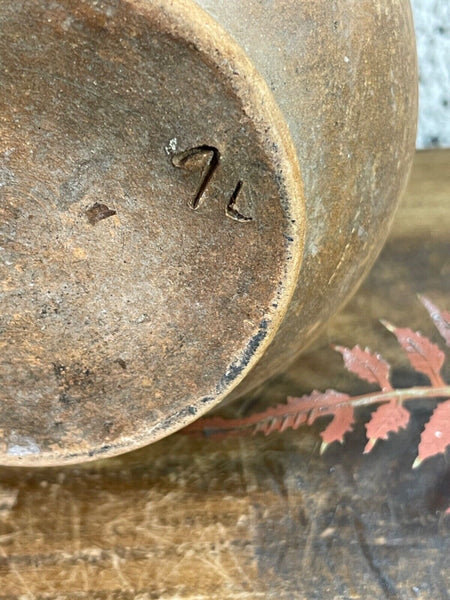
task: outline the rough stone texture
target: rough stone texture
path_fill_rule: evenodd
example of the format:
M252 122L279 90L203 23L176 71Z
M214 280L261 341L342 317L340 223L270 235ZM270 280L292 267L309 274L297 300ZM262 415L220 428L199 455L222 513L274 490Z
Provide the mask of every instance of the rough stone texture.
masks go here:
M412 0L419 62L419 92L420 100L417 144L418 148L441 147L450 147L450 3L446 0Z

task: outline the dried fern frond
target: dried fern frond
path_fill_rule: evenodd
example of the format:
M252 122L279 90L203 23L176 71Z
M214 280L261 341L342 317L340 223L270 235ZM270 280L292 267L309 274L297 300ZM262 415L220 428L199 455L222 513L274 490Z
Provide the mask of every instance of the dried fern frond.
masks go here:
M390 365L380 355L359 347L349 348L335 345L334 349L342 354L346 369L355 374L361 379L378 385L381 390L355 397L332 389L323 392L315 391L301 397L288 397L286 402L243 418L227 419L219 417L203 418L186 427L183 433L225 437L273 433L297 428L304 424L310 425L319 417L331 415L332 420L321 433L322 441L321 452L325 451L329 444L338 441L343 443L345 434L352 430L355 419L355 407L380 404L371 416L366 426L368 440L363 453L369 453L379 439L387 439L390 434L408 426L411 414L404 406L405 402L420 398L450 398L450 387L442 378L441 372L445 359L445 354L439 347L420 333L407 328L398 328L385 321L381 322L395 335L400 345L406 352L412 367L428 377L431 385L394 390L390 380ZM414 469L426 459L444 452L450 443L450 400L446 399L438 404L422 432L417 457L413 464ZM450 313L441 311L427 298L419 297L447 345L450 346Z

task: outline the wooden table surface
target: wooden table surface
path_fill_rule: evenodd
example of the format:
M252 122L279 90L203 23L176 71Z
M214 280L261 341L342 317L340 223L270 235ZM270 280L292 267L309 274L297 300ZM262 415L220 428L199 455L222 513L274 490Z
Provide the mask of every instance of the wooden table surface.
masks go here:
M145 449L117 458L77 467L40 469L0 468L0 600L92 600L149 600L154 599L207 600L268 598L285 599L410 599L443 600L450 597L450 517L444 514L450 500L450 464L443 454L424 462L419 469L411 470L420 433L434 405L430 400L415 402L411 426L384 442L379 442L371 454L363 456L366 409L358 411L358 423L344 445L333 444L323 456L319 455L320 438L316 426L266 436L226 439L193 439L179 433ZM330 343L367 345L393 364L393 381L399 388L423 383L423 378L412 370L394 338L378 321L381 316L396 324L418 329L443 347L441 341L416 294L423 293L444 309L450 309L449 281L450 150L418 153L411 182L386 246L365 283L308 354L291 366L286 372L240 402L225 409L227 414L245 414L313 389L335 388L355 395L366 390L365 386L343 368L341 357L330 348Z

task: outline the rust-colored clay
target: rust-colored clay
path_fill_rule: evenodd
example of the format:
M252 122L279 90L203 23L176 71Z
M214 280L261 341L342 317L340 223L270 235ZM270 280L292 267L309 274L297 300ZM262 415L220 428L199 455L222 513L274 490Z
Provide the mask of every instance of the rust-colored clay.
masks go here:
M117 454L149 443L185 425L227 397L234 397L276 372L308 344L365 273L381 246L411 164L416 120L416 69L413 29L408 1L331 2L327 0L261 2L253 0L190 0L24 1L2 0L0 8L0 464L58 464Z

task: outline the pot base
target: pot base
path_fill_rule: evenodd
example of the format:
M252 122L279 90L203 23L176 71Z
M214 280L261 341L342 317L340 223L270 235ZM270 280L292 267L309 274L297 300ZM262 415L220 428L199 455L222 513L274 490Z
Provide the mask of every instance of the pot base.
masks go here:
M199 9L184 0L175 8L154 2L59 2L56 10L50 0L31 3L2 2L0 9L0 109L1 241L3 262L1 268L0 463L45 465L82 461L127 451L158 439L188 423L226 396L254 365L274 335L286 311L299 270L304 226L300 180L289 138L267 89L228 37Z

